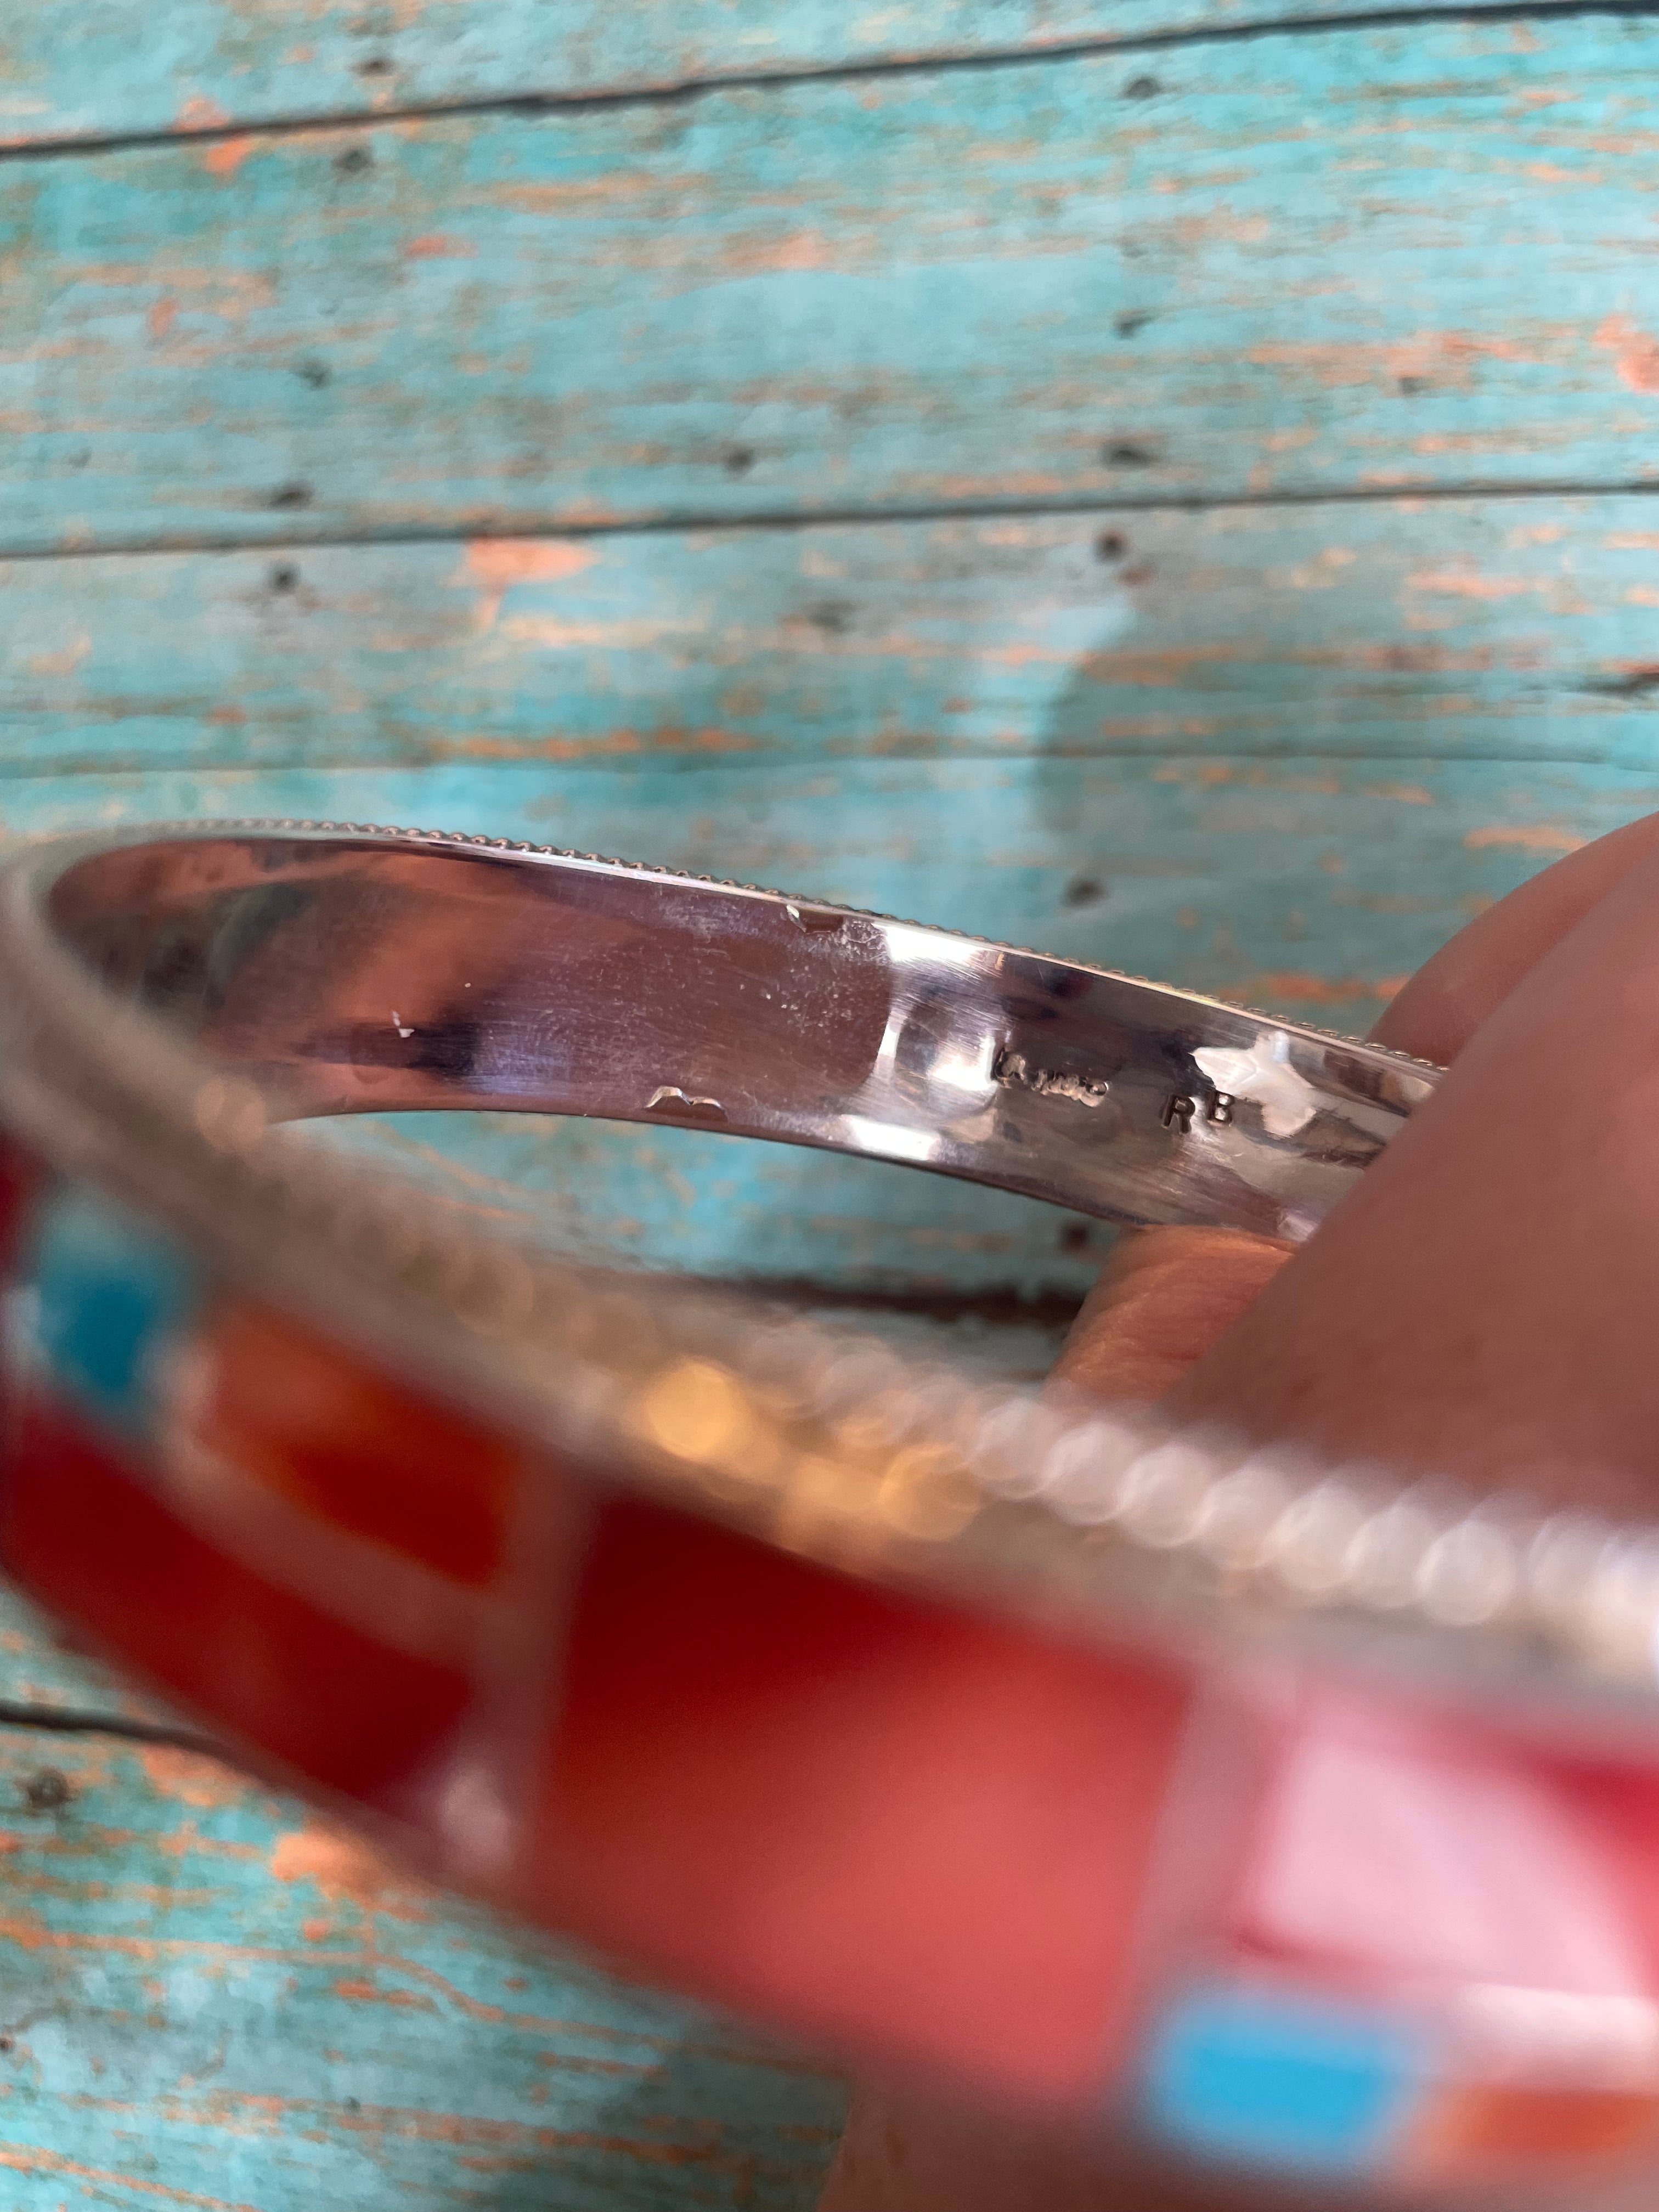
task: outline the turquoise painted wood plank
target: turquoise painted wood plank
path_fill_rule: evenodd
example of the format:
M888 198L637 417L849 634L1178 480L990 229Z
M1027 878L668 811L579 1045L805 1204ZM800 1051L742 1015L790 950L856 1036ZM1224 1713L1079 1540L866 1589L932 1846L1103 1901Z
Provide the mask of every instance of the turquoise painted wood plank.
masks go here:
M312 0L301 13L287 0L174 0L137 40L126 0L0 0L0 143L180 129L447 101L580 94L684 83L714 75L779 71L1061 46L1080 40L1106 43L1270 21L1361 13L1368 0L1291 0L1277 7L1232 0L902 0L860 11L819 0L400 0L394 6L356 0Z
M1646 87L1659 56L1659 24L1633 17L1455 22L1184 46L1160 56L1156 96L1130 97L1144 72L1117 58L782 86L532 118L494 115L7 162L0 171L0 416L13 441L3 542L12 549L486 527L495 532L610 519L882 509L949 503L1281 494L1407 484L1658 482L1659 324L1639 253L1659 210L1659 152Z
M307 1814L210 1762L167 1750L7 1729L0 1737L0 2194L9 2212L52 2212L93 2201L113 2212L311 2212L327 2205L381 2212L611 2212L706 2207L728 2212L805 2212L826 2165L843 2102L834 2077L721 2021L620 1985L427 1892Z
M0 774L149 768L612 761L658 773L716 760L1199 754L1603 760L1644 769L1659 758L1659 505L1638 497L1322 504L841 526L52 559L0 563Z

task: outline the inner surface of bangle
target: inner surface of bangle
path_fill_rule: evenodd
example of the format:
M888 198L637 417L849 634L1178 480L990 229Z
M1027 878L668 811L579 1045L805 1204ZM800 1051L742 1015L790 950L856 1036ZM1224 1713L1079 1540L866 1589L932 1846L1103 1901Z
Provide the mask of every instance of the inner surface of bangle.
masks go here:
M1383 1054L1070 963L833 908L611 864L393 836L313 832L214 835L122 846L76 862L51 887L49 918L106 985L257 1081L281 1117L467 1108L659 1121L852 1152L994 1183L1112 1219L1217 1222L1289 1237L1307 1234L1427 1091L1429 1082Z

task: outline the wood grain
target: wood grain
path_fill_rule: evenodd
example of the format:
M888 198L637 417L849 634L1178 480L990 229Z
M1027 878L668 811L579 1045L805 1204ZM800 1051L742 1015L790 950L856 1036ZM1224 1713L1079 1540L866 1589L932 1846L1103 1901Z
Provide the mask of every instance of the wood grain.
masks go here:
M0 164L0 411L13 454L3 540L12 549L550 527L562 524L1024 502L1289 495L1402 486L1658 483L1659 325L1638 254L1659 211L1659 147L1644 88L1659 57L1659 24L1593 15L1516 24L1447 21L1180 46L1161 57L1153 94L1132 97L1146 73L1115 58L753 88L535 118L497 114Z
M55 2212L85 2203L137 2212L270 2212L273 2207L350 2206L354 2212L594 2212L700 2206L735 2212L801 2212L827 2162L842 2103L832 2076L706 2015L625 1989L590 1968L541 1952L479 1914L436 1898L304 1811L212 1762L168 1749L0 1728L0 2198L10 2212Z
M176 769L232 761L246 769L524 762L613 766L635 775L767 759L1255 757L1598 761L1646 769L1659 757L1659 506L1638 497L1322 504L745 531L73 558L0 563L0 775Z
M411 0L380 7L353 0L311 0L301 14L287 0L168 0L163 35L136 39L127 0L0 0L0 143L222 125L441 102L588 94L684 83L715 76L820 69L1023 50L1041 53L1086 40L1103 44L1363 11L1361 0L906 0L857 12L823 0Z

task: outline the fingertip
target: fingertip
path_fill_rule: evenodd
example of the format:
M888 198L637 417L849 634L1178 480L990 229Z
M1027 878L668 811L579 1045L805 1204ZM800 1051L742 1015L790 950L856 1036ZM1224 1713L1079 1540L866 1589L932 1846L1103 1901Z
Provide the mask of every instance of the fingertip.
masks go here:
M1106 1399L1148 1404L1163 1396L1244 1311L1294 1252L1292 1245L1238 1231L1210 1228L1162 1227L1127 1232L1120 1240L1071 1331L1054 1371L1057 1377Z

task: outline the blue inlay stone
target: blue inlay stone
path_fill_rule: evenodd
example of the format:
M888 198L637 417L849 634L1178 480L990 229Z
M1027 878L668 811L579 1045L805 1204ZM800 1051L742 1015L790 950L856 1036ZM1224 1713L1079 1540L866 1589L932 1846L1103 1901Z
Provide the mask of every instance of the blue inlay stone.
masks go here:
M1142 2081L1143 2117L1158 2133L1206 2158L1309 2172L1346 2172L1376 2167L1383 2161L1426 2068L1419 2039L1411 2024L1380 2008L1310 1997L1263 1985L1218 1984L1189 1990L1174 2001L1154 2028Z
M153 1407L159 1352L190 1325L200 1296L201 1273L185 1252L149 1223L118 1203L79 1186L60 1186L45 1200L36 1218L30 1281L36 1294L35 1337L44 1364L64 1389L125 1429L148 1427Z

